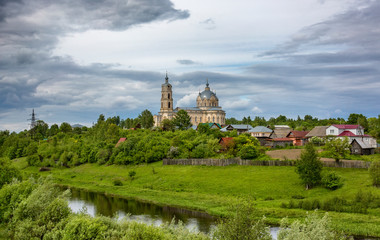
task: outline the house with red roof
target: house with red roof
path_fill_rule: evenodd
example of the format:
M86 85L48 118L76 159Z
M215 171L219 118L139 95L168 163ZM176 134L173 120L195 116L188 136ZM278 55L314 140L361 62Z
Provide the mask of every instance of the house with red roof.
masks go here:
M329 126L326 130L326 135L329 136L338 137L342 139L344 139L346 136L352 144L353 140L357 140L363 142L367 145L376 148L377 144L376 139L370 136L371 135L364 134L364 129L361 125L357 125L337 124Z
M290 131L286 137L292 140L294 146L303 146L305 144L306 140L306 135L310 132L308 131L298 131L292 130L294 131Z

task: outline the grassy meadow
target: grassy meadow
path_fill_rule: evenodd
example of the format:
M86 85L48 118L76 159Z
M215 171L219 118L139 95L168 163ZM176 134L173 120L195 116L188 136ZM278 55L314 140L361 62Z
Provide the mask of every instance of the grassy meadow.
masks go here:
M380 189L373 188L367 169L356 169L324 168L324 172L333 171L342 177L344 183L343 187L334 191L319 187L306 191L293 167L243 166L234 165L225 167L205 166L164 166L159 162L149 164L128 166L112 165L84 164L77 167L67 168L52 168L52 171L38 173L39 167L27 167L26 158L13 160L14 165L21 169L27 174L52 175L58 184L69 186L131 198L154 202L163 205L169 205L204 211L216 216L226 216L230 214L229 206L237 203L242 199L250 199L255 201L257 208L257 217L265 215L269 224L279 224L281 218L287 217L291 220L305 218L306 210L295 208L286 208L282 207L290 201L296 202L317 199L321 201L338 197L351 201L361 195L373 195L378 202L380 198ZM349 234L367 236L380 236L380 207L370 208L366 214L359 213L339 212L330 211L329 213L332 218L332 224L335 229ZM133 170L137 173L133 179L129 177L129 172ZM115 186L114 180L122 181L122 186Z

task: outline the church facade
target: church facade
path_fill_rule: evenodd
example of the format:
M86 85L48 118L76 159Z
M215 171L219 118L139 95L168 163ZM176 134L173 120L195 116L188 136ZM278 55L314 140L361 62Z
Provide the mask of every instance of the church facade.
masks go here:
M185 110L191 118L191 125L196 126L200 123L218 123L221 125L225 125L225 112L219 105L219 100L214 92L211 91L209 85L208 80L204 91L200 92L196 99L196 107L178 107L173 110L173 105L172 86L169 82L168 76L166 74L165 82L162 86L161 93L161 105L160 112L156 115L154 115L154 126L159 127L164 119L173 119L176 114L179 110Z

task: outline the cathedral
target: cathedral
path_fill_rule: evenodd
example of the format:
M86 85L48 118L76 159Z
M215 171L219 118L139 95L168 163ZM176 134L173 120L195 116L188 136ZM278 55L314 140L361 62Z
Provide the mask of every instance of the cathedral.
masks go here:
M217 123L221 125L225 125L225 112L219 105L219 100L214 92L211 91L209 85L208 80L204 91L200 92L196 99L197 107L178 107L173 110L173 105L172 86L169 82L168 77L166 73L165 82L162 86L161 93L161 105L160 112L156 115L154 115L154 126L159 127L161 123L165 118L171 120L176 114L179 110L185 110L191 118L191 125L196 126L200 123Z

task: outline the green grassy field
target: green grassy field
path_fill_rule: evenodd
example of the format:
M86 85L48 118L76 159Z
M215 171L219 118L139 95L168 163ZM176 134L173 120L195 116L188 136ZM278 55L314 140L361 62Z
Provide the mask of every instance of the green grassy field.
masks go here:
M336 196L342 197L348 200L354 199L359 190L372 193L372 195L380 197L380 190L371 186L368 170L364 169L333 169L325 168L324 171L334 171L341 176L344 182L344 186L338 190L332 191L319 187L309 190L305 190L299 179L294 167L242 166L213 167L209 166L164 166L159 162L147 165L131 166L100 166L96 164L87 164L72 168L62 169L53 169L49 172L38 172L38 167L27 167L24 159L17 159L13 164L28 174L52 175L58 184L127 197L131 197L160 204L177 206L204 211L217 216L224 216L229 214L228 210L230 205L238 203L242 199L253 199L256 203L259 215L265 215L269 223L278 225L280 218L287 217L294 219L301 219L305 217L306 210L281 208L281 204L297 197L302 196L306 199L317 199L322 200ZM380 236L380 208L370 209L367 214L362 214L330 212L334 228L350 234L368 236ZM127 175L133 169L136 173L135 179L131 180ZM114 186L113 181L117 179L122 180L123 186Z

